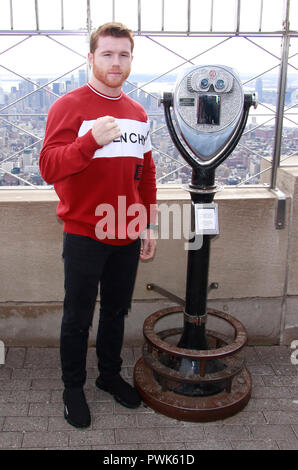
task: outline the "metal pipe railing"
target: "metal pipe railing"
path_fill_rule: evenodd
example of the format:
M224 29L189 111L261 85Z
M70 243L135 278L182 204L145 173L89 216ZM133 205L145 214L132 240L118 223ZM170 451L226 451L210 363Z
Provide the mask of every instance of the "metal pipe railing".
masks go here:
M276 189L277 172L280 162L283 122L283 115L285 102L285 98L287 79L287 72L289 51L290 39L288 34L289 30L289 18L290 0L285 0L284 5L284 17L283 22L284 32L282 42L282 50L280 68L278 91L277 101L277 105L274 146L270 189Z

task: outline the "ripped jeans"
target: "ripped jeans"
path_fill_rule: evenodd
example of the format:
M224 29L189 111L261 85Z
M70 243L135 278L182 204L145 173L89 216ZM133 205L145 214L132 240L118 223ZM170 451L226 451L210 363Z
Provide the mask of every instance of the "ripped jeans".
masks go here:
M139 239L127 245L121 246L109 245L99 241L83 236L64 233L63 255L64 261L65 285L65 293L60 342L60 350L62 373L62 379L66 388L82 387L86 380L86 362L88 346L89 329L92 324L99 284L100 284L100 312L96 342L96 350L98 361L98 368L102 378L108 380L120 372L122 363L121 352L123 341L125 317L130 307L135 281L140 251L140 243Z

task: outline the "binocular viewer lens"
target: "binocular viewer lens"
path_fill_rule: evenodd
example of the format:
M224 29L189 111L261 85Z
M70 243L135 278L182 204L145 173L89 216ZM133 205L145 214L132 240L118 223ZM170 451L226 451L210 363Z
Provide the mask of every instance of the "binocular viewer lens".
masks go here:
M215 85L215 87L219 89L223 89L225 85L225 84L224 80L220 79L218 80L217 81Z
M223 79L218 79L214 84L214 88L217 90L223 90L225 86L225 83ZM205 78L201 80L200 84L200 88L205 90L205 89L209 88L211 84L210 84L208 79Z
M226 67L224 70L223 67L214 66L208 67L196 67L188 74L187 81L187 87L189 92L211 91L215 91L223 93L227 93L232 92L234 83L234 77L229 72Z
M209 87L209 83L208 79L202 79L200 85L202 86L200 87L204 89Z

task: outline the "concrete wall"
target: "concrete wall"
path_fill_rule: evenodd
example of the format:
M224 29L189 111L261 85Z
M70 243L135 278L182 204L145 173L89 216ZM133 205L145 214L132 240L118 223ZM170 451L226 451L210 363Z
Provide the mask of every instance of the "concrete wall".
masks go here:
M218 203L220 235L211 242L209 283L218 282L218 289L209 291L208 306L227 311L242 321L247 329L250 344L276 344L297 339L298 271L297 257L298 249L298 170L281 169L279 177L281 187L287 194L285 229L279 230L275 227L277 199L268 189L260 187L229 188L217 194L214 201ZM1 276L0 291L0 339L8 345L58 345L63 297L63 263L61 258L62 238L62 225L55 216L57 198L53 190L4 189L0 190L0 214L1 220L0 243ZM140 263L135 290L132 310L127 320L125 341L139 345L142 341L142 326L146 317L153 312L171 304L167 299L146 288L148 283L154 283L184 298L185 293L187 253L185 249L186 235L179 239L173 239L171 226L170 239L159 238L157 252L153 261ZM159 187L158 202L182 211L184 205L189 206L190 201L188 193L177 187ZM168 319L166 327L182 323L182 314ZM93 329L89 341L94 341L98 314L96 309Z
M290 226L289 231L288 252L287 261L286 284L286 295L283 311L282 342L290 344L292 340L298 339L298 166L294 167L282 168L279 172L278 185L291 199L291 207L289 223ZM296 161L298 165L298 157Z

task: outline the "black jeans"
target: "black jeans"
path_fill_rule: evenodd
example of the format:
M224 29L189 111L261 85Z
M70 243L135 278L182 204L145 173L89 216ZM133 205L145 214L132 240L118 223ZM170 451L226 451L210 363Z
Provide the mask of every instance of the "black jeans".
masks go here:
M103 379L111 378L120 372L122 363L121 353L124 331L124 320L130 306L138 265L140 250L140 243L139 239L127 245L121 246L114 246L83 236L65 233L63 249L65 280L65 296L60 341L60 349L62 372L62 379L66 388L82 387L86 380L86 362L89 332L91 326L100 282L100 314L96 342L96 349L99 371Z

